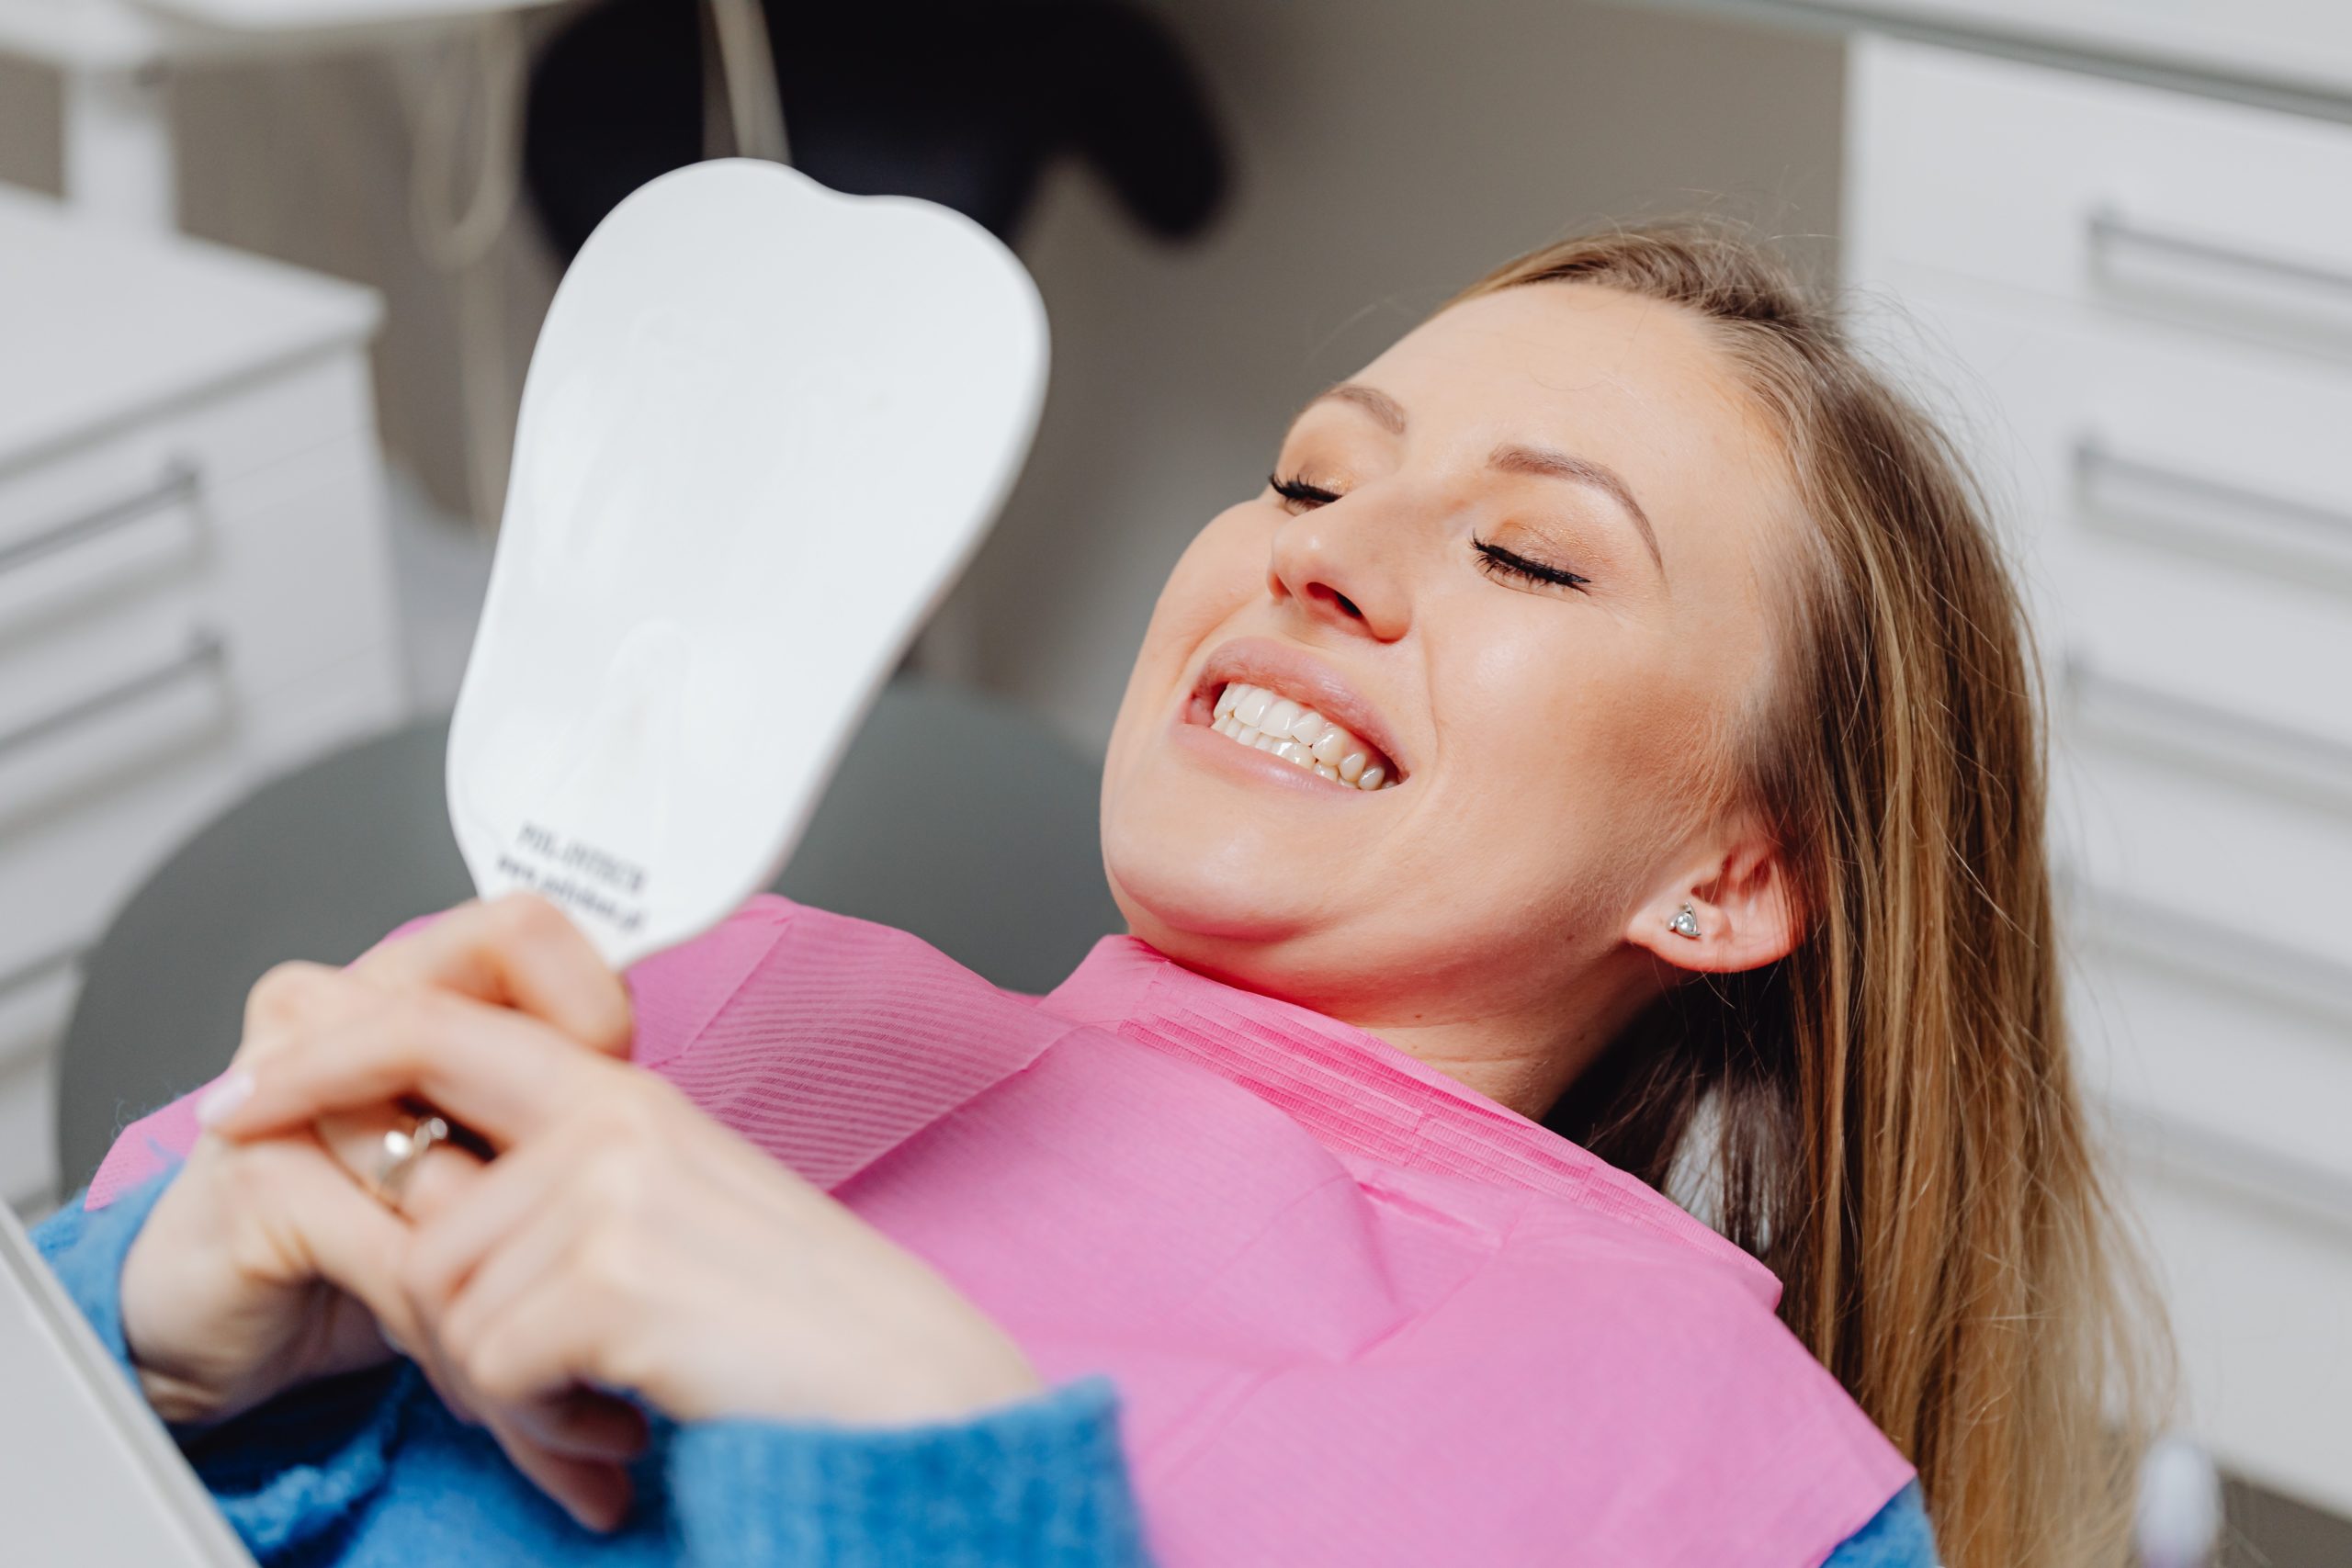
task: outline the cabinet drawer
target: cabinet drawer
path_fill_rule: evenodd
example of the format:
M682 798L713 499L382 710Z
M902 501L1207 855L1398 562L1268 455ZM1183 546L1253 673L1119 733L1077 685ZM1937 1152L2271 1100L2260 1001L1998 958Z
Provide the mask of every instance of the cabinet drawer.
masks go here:
M2064 714L2052 779L2052 848L2060 863L2091 886L2258 947L2352 975L2352 927L2324 913L2352 881L2352 775L2266 778L2263 762L2243 760L2227 748L2228 733L2115 742L2076 711Z
M2151 1125L2177 1130L2203 1164L2233 1167L2243 1184L2286 1209L2333 1217L2352 1234L2352 1145L2343 1136L2342 1115L2352 1103L2352 964L2296 951L2296 915L2281 910L2255 935L2218 926L2198 915L2133 897L2075 886L2065 899L2077 960L2068 978L2069 1014L2088 1083Z
M1907 269L1969 278L2202 331L2254 335L2306 351L2352 352L2352 127L1916 43L1864 37L1849 60L1849 276L1878 287Z
M343 353L318 356L266 376L231 383L208 395L62 446L0 455L0 549L10 548L49 528L139 494L144 482L174 466L189 469L199 486L231 483L326 443L373 434L372 406L364 355Z
M0 464L0 639L38 620L72 615L87 602L182 566L239 518L232 496L323 449L373 450L364 360L345 355L319 361L65 449Z
M0 638L0 828L12 832L51 799L105 786L113 773L141 763L141 751L107 738L119 731L146 735L154 750L169 750L194 728L196 710L252 707L280 689L395 639L375 525L369 453L356 442L324 448L218 492L207 505L225 521L176 566L136 585L119 584L76 613Z
M0 712L15 705L13 694L73 684L73 674L130 638L146 619L200 617L231 630L239 682L266 687L391 636L389 571L380 523L379 475L371 435L364 428L334 434L229 476L164 445L114 465L126 477L107 501L0 542ZM242 405L236 423L249 425L274 409L280 388Z
M2154 1251L2168 1316L2179 1346L2197 1435L2232 1469L2326 1508L2352 1512L2352 1424L2343 1415L2352 1404L2352 1337L2345 1333L2345 1303L2352 1299L2352 1231L2275 1207L2197 1168L2175 1141L2157 1134L2132 1169L2130 1204Z
M1973 456L2022 559L2048 661L2075 665L2336 749L2352 741L2352 369L2211 343L2169 341L2059 306L1994 299L1948 286L1916 293L1906 301L1948 365L1928 367L1928 377L1965 395L1951 421Z
M264 778L339 740L374 732L398 720L400 706L394 652L387 646L368 649L266 695L243 695L226 687L217 660L197 649L168 674L81 716L61 732L40 737L14 761L0 753L0 790L16 790L24 814L0 827L0 976L77 952L96 935L122 897L188 834Z

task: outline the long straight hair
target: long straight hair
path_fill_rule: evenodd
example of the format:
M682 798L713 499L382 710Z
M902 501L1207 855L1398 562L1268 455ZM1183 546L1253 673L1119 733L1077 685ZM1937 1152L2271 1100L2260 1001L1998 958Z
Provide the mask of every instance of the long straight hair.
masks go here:
M1724 727L1721 791L1765 814L1787 858L1804 931L1790 956L1760 971L1677 987L1607 1051L1553 1111L1554 1127L1664 1190L1702 1172L1693 1205L1782 1280L1781 1317L1916 1466L1950 1568L2125 1563L2135 1462L2168 1381L2161 1325L2105 1186L2069 1056L2044 841L2045 750L2039 678L2021 604L1965 464L1932 422L1853 348L1839 321L1769 254L1719 224L1690 223L1598 232L1550 244L1503 265L1458 298L1544 284L1599 285L1685 309L1705 326L1778 435L1801 512L1796 542L1781 562L1785 614L1761 707Z

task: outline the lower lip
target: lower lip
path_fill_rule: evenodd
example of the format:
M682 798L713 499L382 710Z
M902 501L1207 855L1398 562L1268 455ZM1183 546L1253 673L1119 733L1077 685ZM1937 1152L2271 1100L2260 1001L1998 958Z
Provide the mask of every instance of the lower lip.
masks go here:
M1172 743L1197 756L1204 765L1220 769L1235 778L1261 782L1325 798L1366 798L1387 791L1367 791L1325 778L1268 751L1238 743L1204 725L1189 720L1181 711L1172 720Z

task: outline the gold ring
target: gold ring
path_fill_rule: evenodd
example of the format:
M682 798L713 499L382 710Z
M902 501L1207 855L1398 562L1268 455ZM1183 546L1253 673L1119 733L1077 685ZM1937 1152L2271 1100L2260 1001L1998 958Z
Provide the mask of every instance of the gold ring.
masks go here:
M385 1130L371 1185L379 1200L394 1209L400 1208L401 1194L415 1168L430 1149L451 1137L450 1124L437 1113L419 1116L405 1129L395 1127Z

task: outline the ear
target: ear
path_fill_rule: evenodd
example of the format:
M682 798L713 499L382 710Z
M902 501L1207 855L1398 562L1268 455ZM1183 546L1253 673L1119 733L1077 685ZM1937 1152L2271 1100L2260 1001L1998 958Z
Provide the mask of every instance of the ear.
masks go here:
M1762 967L1789 954L1801 936L1802 921L1786 863L1776 842L1751 828L1724 849L1663 885L1656 897L1635 910L1624 934L1628 942L1679 968L1694 973L1736 973ZM1698 930L1695 937L1677 931L1676 920L1687 904Z

